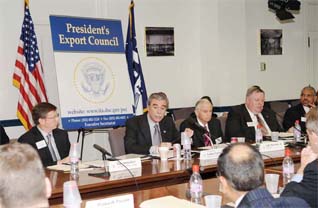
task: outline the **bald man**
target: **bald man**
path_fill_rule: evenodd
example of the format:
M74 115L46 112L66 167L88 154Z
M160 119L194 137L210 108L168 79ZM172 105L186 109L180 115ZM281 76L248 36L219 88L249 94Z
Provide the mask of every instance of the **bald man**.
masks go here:
M235 203L235 207L240 208L246 207L253 208L258 208L291 207L300 208L309 207L307 203L302 199L294 197L285 197L275 198L268 192L266 188L262 187L264 183L264 164L260 152L254 147L246 143L236 143L225 148L218 159L218 174L223 193L226 198Z

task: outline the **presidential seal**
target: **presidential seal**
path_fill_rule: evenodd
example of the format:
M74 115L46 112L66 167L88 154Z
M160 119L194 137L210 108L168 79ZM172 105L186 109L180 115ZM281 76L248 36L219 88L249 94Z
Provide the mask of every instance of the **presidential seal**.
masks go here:
M114 90L114 77L112 72L109 66L102 60L98 58L93 57L89 57L82 60L78 63L74 71L74 84L77 91L84 99L90 102L95 103L100 103L104 102L109 99L112 94Z

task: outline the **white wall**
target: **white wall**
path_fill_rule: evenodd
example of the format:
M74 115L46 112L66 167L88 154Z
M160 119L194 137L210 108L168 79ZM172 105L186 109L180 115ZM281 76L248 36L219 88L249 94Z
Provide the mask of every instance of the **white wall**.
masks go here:
M267 100L291 99L298 98L300 90L303 86L314 82L313 76L318 73L308 61L307 37L309 31L317 31L318 25L317 18L318 10L317 6L318 0L302 0L302 8L300 12L292 23L283 24L279 23L274 14L267 10L267 0L137 0L135 8L136 28L140 56L148 92L163 91L167 93L170 99L170 107L174 108L192 106L197 99L203 95L211 96L216 106L225 106L237 104L243 102L246 88L253 84L257 84L265 88ZM129 0L57 0L53 1L45 0L32 0L30 7L38 39L41 56L45 72L45 80L50 101L58 106L58 99L55 70L49 23L49 14L117 19L122 21L124 40L126 36ZM12 75L14 68L16 50L21 28L23 13L23 1L0 0L0 104L0 120L16 119L15 115L18 92L12 85ZM145 26L166 27L174 27L175 33L175 56L163 57L147 57L145 51ZM258 33L260 29L283 29L283 56L260 56L259 49L259 38ZM18 137L23 131L23 127L6 127L10 137ZM88 140L92 143L101 139L101 134L92 134ZM264 73L260 71L260 62L265 62L268 68ZM76 138L76 133L72 133L72 138Z

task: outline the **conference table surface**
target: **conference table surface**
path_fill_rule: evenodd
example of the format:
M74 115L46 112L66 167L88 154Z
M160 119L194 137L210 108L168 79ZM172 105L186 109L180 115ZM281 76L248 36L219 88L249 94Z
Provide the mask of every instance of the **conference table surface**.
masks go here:
M191 168L193 164L200 164L200 172L203 178L204 179L215 178L215 174L217 170L216 161L201 161L196 157L190 161L180 160L182 161L170 160L166 162L154 159L142 162L142 169L136 175L134 178L129 175L128 171L122 171L119 173L115 173L108 177L97 177L89 176L88 173L97 172L101 172L101 169L82 172L79 173L79 177L77 181L80 193L83 200L99 197L106 197L117 194L131 193L136 191L136 197L145 200L142 194L148 194L141 192L147 189L157 188L155 192L159 191L157 198L164 191L167 186L179 184L175 187L183 187L189 179L191 174ZM67 181L71 180L69 173L56 171L46 170L46 174L52 184L52 195L49 200L50 205L61 204L63 200L63 183ZM281 165L284 156L280 153L278 156L269 154L263 155L264 162L266 167L277 166ZM300 149L292 149L292 157L295 163L300 161ZM151 196L156 194L150 191ZM183 196L183 191L179 193Z
M181 199L185 199L190 201L189 194L188 189L189 191L188 183L180 183L182 184L168 185L164 185L160 187L152 188L144 190L139 190L128 193L133 195L134 203L134 207L137 208L139 207L141 203L147 200L167 196L173 196ZM226 198L220 190L220 184L218 178L212 178L203 180L203 196L209 195L218 195L222 196L222 205L229 204L227 205L233 206L233 202L231 203L229 199ZM126 194L117 194L110 196L99 196L91 198L88 200L83 200L81 206L81 207L85 208L87 201L103 199L115 196L124 195ZM273 166L275 170L275 173L282 175L282 170L281 166ZM51 207L55 208L59 208L63 207L63 204L52 205ZM280 176L279 185L281 188L283 183L282 176ZM271 168L265 170L266 173L273 173ZM201 201L204 205L204 196Z

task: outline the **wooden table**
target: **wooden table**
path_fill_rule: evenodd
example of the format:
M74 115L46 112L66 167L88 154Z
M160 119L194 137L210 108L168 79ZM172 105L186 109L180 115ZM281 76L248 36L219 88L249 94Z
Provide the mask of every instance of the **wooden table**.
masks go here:
M142 163L142 170L140 176L134 178L130 177L122 179L114 180L110 177L100 178L88 176L88 172L81 172L78 181L78 185L83 200L101 196L106 197L111 195L132 192L137 190L135 183L135 179L141 191L142 190L159 187L165 187L171 185L183 183L188 181L190 177L192 164L199 164L200 160L196 158L191 161L169 161L164 163L159 160L146 161ZM70 174L61 172L47 170L46 173L52 183L52 195L49 200L51 205L57 204L61 204L63 200L63 183L70 180ZM201 166L201 174L204 179L216 177L215 176L217 169L216 161L208 161L208 165ZM284 157L281 155L277 157L269 155L264 157L265 166L268 167L280 165ZM292 157L295 163L296 162L300 161L300 157L299 150L292 150ZM89 172L99 172L102 170L95 170Z
M168 195L174 196L178 198L190 200L191 199L187 198L188 183L184 183L180 184L166 186L163 186L155 188L144 190L135 191L131 193L134 197L134 204L135 208L138 208L141 203L146 200L152 199L165 196L170 196ZM219 192L219 182L217 178L213 178L211 179L207 179L203 181L203 188L204 192L203 195L210 195L208 194L221 195L222 197L222 204L225 204L229 202L229 200L225 198L221 192ZM63 205L61 204L57 205L55 205L50 207L57 208L63 207ZM87 200L83 200L83 202L80 206L84 208ZM91 200L98 199L106 198L107 197L103 197L99 196L101 197L96 197L91 199Z

